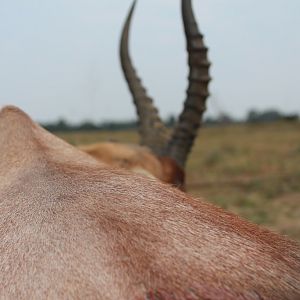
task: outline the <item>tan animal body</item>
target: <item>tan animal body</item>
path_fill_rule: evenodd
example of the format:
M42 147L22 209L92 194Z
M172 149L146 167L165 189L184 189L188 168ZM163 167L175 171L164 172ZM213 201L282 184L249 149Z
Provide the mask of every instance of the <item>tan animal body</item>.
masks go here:
M133 172L143 174L149 177L155 178L164 182L172 184L183 189L182 183L184 182L184 172L173 160L168 157L161 157L157 156L147 147L139 145L114 142L102 142L93 144L79 146L78 148L100 161L115 167L126 169Z
M150 178L119 169L111 168L50 134L36 124L23 112L13 107L6 107L0 113L0 299L103 299L107 300L164 299L254 299L300 299L300 248L296 243L252 224L201 200L195 199L172 187Z
M149 174L165 182L170 183L184 190L185 180L184 170L186 162L201 123L202 116L205 110L206 100L208 96L209 70L210 65L207 54L207 49L203 41L203 37L198 28L192 9L191 0L182 0L182 17L186 38L189 70L187 95L184 103L184 107L172 132L166 128L160 117L157 109L154 105L153 101L147 94L146 90L143 86L134 68L129 54L128 45L129 33L131 21L135 5L135 0L132 6L123 28L120 46L120 58L123 71L125 77L134 102L139 120L139 131L142 145L148 148L136 148L129 145L116 143L111 145L118 154L115 162L107 149L107 144L98 143L90 146L87 152L100 161L109 161L114 165L120 165L120 161L128 161L128 164L123 164L122 168L127 168L132 170L132 165L135 165L137 170L143 170L144 173ZM127 154L135 150L135 156L130 160ZM155 163L150 167L154 160L160 164Z

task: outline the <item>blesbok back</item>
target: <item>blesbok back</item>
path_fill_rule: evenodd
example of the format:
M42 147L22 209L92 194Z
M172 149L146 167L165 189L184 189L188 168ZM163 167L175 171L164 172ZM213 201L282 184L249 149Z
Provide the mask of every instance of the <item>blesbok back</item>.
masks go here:
M101 164L86 154L50 134L33 122L26 114L14 107L6 107L0 113L0 295L2 299L105 299L109 300L150 299L292 299L300 299L300 249L296 243L262 228L201 200L193 198L178 190L156 180Z

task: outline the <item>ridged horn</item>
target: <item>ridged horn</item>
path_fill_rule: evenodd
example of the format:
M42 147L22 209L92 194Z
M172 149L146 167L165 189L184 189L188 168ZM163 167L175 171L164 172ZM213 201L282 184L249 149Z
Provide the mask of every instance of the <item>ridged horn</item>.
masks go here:
M141 81L137 74L130 57L128 44L130 28L132 17L136 3L136 1L134 1L131 7L122 30L120 46L120 58L122 69L134 102L139 120L139 131L142 144L149 147L152 151L158 155L161 155L166 146L168 139L168 133L167 129L161 120L158 111L154 105L152 99L147 94L146 90L143 86Z
M210 80L209 71L210 64L207 55L208 50L204 44L203 37L198 28L193 11L191 0L182 0L182 18L184 26L187 46L189 70L187 94L183 110L179 117L166 150L168 156L172 158L182 167L184 167L189 153L193 144L202 120L202 116L206 108L206 100L209 95L208 88L208 84Z

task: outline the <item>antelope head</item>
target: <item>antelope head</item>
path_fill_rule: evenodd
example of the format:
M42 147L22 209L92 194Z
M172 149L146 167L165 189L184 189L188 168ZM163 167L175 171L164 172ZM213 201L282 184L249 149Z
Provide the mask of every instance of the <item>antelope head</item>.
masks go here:
M184 188L184 170L187 159L192 147L206 107L206 100L209 95L208 88L208 84L210 80L209 71L209 63L207 54L208 50L203 41L203 37L198 28L192 8L191 0L181 0L182 17L185 33L187 47L189 71L187 91L183 109L172 132L169 132L159 115L158 111L139 78L131 60L128 44L131 22L136 3L134 0L125 22L121 36L120 49L120 58L123 71L125 77L134 102L139 120L139 132L141 140L141 144L148 147L157 157L160 161L165 174L165 180L163 180Z

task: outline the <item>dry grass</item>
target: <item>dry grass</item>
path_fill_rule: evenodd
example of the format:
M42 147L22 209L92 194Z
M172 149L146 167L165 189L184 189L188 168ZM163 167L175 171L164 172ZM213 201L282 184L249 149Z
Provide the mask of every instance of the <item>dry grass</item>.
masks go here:
M210 201L257 223L288 235L293 238L300 240L300 123L283 123L252 125L235 125L223 127L203 128L196 142L187 165L187 180L188 192L194 195L204 197ZM74 145L109 140L116 140L126 142L137 142L138 138L135 132L125 131L127 132L115 132L75 133L61 134L59 135Z

